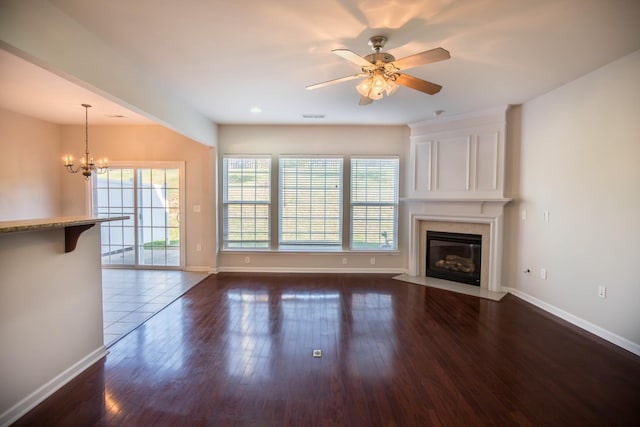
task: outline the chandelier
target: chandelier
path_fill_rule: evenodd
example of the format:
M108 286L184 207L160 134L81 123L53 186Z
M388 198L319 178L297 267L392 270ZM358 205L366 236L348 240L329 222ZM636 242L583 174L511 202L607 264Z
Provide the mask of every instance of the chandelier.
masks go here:
M88 145L88 109L92 106L88 104L81 104L85 109L85 152L78 167L74 167L74 161L72 156L64 156L64 166L69 173L76 173L81 172L87 181L91 176L92 172L97 174L101 174L106 172L108 168L108 162L106 158L98 161L98 164L95 163L93 157L89 152Z

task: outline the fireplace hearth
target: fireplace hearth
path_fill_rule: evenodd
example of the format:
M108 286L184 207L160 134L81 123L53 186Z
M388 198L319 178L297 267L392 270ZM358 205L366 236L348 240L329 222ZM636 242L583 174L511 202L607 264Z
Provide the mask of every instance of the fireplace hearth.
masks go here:
M473 285L480 286L481 273L482 235L432 231L428 231L426 235L427 239L426 246L426 276Z

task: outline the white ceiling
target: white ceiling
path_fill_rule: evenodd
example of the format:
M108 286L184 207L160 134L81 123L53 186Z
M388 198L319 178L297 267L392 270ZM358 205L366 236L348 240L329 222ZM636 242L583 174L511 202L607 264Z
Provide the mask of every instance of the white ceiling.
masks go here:
M84 123L85 117L85 112L81 104L93 105L88 111L89 124L149 124L153 122L142 115L135 113L113 101L81 86L64 79L48 71L14 55L0 49L0 107L46 121L59 124L73 124Z
M333 124L403 124L431 118L435 110L444 110L447 116L501 105L522 103L640 48L640 0L272 0L125 0L50 0L57 7L153 77L163 82L195 109L216 123ZM146 118L5 52L0 55L0 106L57 123L81 123L85 120L80 102L98 103L100 111L90 111L90 123L148 122ZM356 73L357 66L332 54L331 49L346 48L364 56L371 52L366 40L378 33L389 38L385 50L399 58L440 46L450 51L452 59L411 69L407 73L443 85L441 93L431 96L403 87L395 94L367 106L359 106L355 80L308 92L304 86ZM326 114L326 119L303 119L302 114ZM124 115L129 118L116 121L110 115ZM256 114L250 111L258 106L263 112Z

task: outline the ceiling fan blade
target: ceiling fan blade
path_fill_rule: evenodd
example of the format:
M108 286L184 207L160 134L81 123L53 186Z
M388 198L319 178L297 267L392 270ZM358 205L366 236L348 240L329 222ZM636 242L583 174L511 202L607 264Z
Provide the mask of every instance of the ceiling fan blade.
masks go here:
M348 49L336 49L331 52L337 55L362 67L367 67L373 65L372 63Z
M442 88L442 86L408 75L404 74L399 74L396 80L396 83L431 95L438 93Z
M392 62L393 65L400 70L416 67L417 66L449 59L450 55L448 51L442 48L436 48L431 50L408 56Z
M312 90L343 82L356 79L361 77L364 75L361 73L353 75L334 79L320 83L307 86L306 87L307 90Z
M374 102L374 100L366 96L362 95L360 99L359 104L361 106L368 105Z

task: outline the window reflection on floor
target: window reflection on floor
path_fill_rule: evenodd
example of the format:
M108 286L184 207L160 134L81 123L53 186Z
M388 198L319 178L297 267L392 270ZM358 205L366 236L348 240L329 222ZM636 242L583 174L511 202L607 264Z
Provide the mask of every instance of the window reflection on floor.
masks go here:
M256 380L261 378L268 379L271 370L267 369L271 355L272 342L269 330L269 296L267 291L257 290L243 290L232 290L227 293L229 311L227 353L227 371L230 376Z
M367 292L369 293L356 293L352 294L351 312L352 316L351 335L351 350L359 352L360 356L361 375L364 377L372 375L376 377L391 376L394 363L394 353L396 349L394 326L393 300L391 295ZM370 355L364 358L363 355Z
M274 289L270 290L234 289L226 292L229 313L228 322L228 339L226 343L226 368L228 375L246 382L271 379L273 364L284 364L291 367L301 363L309 363L314 349L321 349L323 359L349 358L353 352L358 352L362 374L380 377L391 375L395 350L393 301L391 295L372 292L363 293L319 292ZM347 328L341 329L341 317L348 318Z

